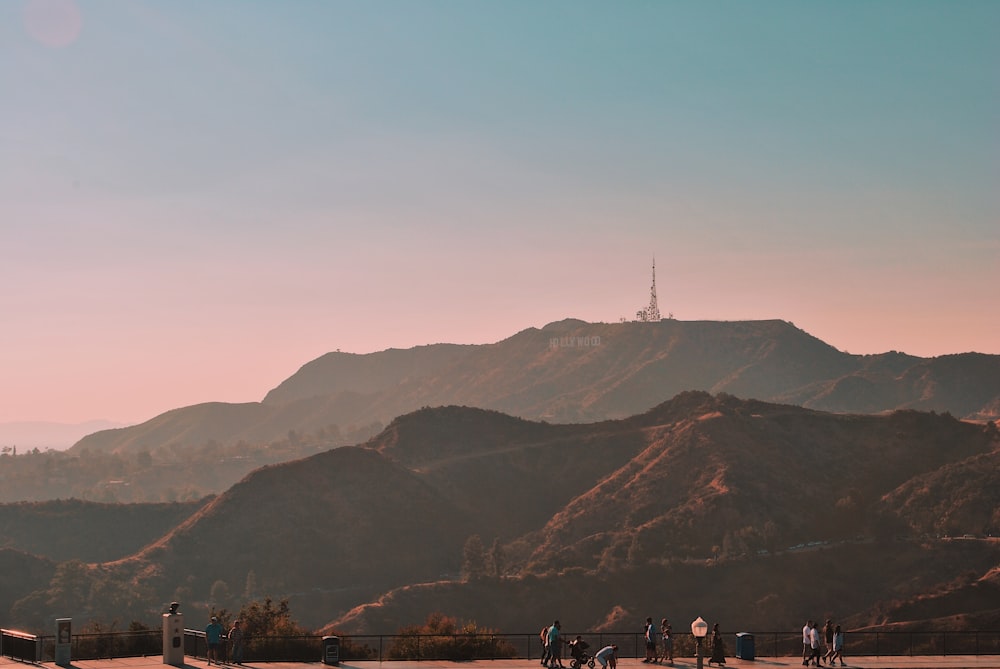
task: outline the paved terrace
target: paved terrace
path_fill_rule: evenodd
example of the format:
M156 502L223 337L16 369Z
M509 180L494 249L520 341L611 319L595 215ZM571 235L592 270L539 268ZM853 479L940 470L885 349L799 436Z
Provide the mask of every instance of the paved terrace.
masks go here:
M845 658L847 666L857 669L1000 669L1000 655L948 655L944 656L862 656ZM461 662L424 660L420 661L344 661L338 666L342 669L540 669L539 660L516 659L512 660L482 660ZM169 669L170 665L164 665L162 655L141 657L89 660L73 660L70 669ZM750 661L732 657L727 658L726 669L801 669L801 659L791 656L777 658L765 657ZM330 665L318 661L314 663L304 662L253 662L241 664L239 669L331 669ZM0 663L2 669L24 669L29 666L45 669L64 669L53 663L27 663L2 657ZM645 665L639 658L621 658L617 665L624 669L644 669L648 667L670 667L666 664ZM185 656L184 669L209 669L205 660ZM675 669L696 669L696 659L692 657L676 658ZM228 665L225 669L238 669L233 665ZM708 669L707 658L703 666Z

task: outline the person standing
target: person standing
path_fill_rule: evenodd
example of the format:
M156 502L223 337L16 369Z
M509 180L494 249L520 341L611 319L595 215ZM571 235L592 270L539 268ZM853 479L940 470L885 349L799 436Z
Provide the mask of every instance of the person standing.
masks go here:
M726 663L725 656L725 650L721 632L718 623L714 623L711 640L711 656L708 662L710 667L714 663L718 664L720 667Z
M644 629L645 651L645 659L641 662L646 663L656 662L656 635L654 626L651 617L647 617L646 620Z
M231 658L234 663L238 665L242 664L244 649L244 633L240 625L240 620L235 620L232 627L228 633L228 637L230 644L231 654Z
M211 665L214 659L215 664L221 664L219 657L219 652L224 631L223 627L216 616L211 616L210 623L205 629L205 634L207 646L207 654L208 664Z
M672 627L667 618L663 618L661 621L660 631L662 639L663 649L663 654L662 658L668 661L671 666L674 666L673 648Z

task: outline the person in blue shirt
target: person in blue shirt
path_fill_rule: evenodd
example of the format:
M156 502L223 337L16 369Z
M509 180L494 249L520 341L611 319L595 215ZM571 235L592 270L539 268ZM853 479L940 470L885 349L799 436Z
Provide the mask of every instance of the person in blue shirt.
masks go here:
M565 666L562 661L561 643L564 643L560 636L561 624L557 619L549 629L548 636L548 643L550 655L550 662L549 666L554 668L563 669Z
M208 651L207 652L208 664L211 665L213 661L217 664L221 664L219 656L224 629L216 616L212 616L211 621L205 629L205 633Z

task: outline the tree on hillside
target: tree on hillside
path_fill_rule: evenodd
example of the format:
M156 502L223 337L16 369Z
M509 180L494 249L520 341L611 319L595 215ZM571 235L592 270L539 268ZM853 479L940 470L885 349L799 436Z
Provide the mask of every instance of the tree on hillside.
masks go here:
M91 573L86 564L79 560L71 560L60 564L57 568L46 593L47 599L47 604L57 610L65 611L69 615L82 613L86 610L93 581Z
M463 549L462 576L464 580L477 580L483 578L487 574L486 565L486 553L481 538L477 533L469 537L466 541Z
M257 594L257 583L255 571L251 569L247 573L243 597L247 600L252 600L256 598Z
M506 557L504 553L502 545L499 538L495 538L487 556L489 572L494 578L502 578Z
M213 606L228 604L231 597L229 588L225 581L220 579L215 581L211 587L210 594L210 601Z
M80 560L69 560L58 565L48 587L30 594L16 602L11 609L11 615L19 624L30 627L41 624L53 615L95 620L101 619L110 621L109 625L116 628L128 620L141 620L149 615L149 603L154 597L150 589L125 582L109 573L98 568L91 568Z
M120 626L126 622L145 619L151 614L150 603L156 599L150 586L131 583L110 572L98 569L92 576L92 583L88 597L88 608L95 618L111 621L111 626Z
M252 636L294 636L307 634L308 630L300 626L292 617L287 599L282 599L276 604L269 596L262 601L254 601L244 605L240 611L238 617L247 635Z
M778 544L779 532L776 524L771 520L767 520L764 524L762 536L766 550L772 555L776 553L778 548Z
M398 659L440 658L456 661L466 661L484 657L497 658L514 658L517 651L508 641L496 639L496 630L480 627L474 622L461 622L454 618L436 612L430 614L423 626L414 625L401 628L386 653L389 658Z

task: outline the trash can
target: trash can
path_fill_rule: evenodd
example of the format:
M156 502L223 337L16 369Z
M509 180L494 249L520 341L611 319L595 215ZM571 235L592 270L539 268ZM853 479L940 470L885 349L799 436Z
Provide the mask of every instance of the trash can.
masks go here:
M329 665L339 665L339 651L340 641L338 636L325 636L322 638L323 646L323 663Z
M755 660L755 652L754 637L751 633L741 632L736 634L736 657L743 660Z

